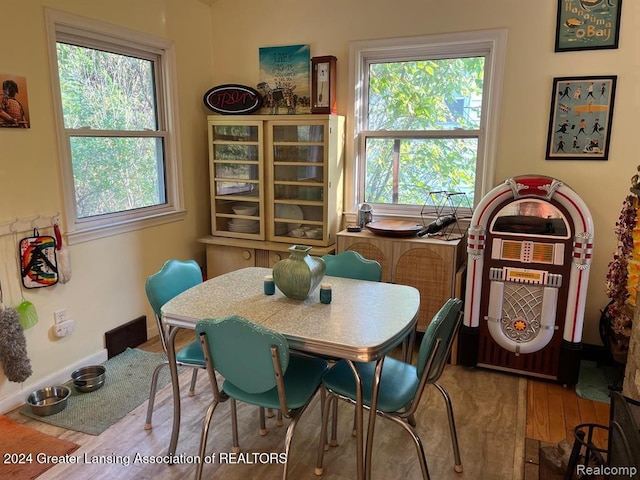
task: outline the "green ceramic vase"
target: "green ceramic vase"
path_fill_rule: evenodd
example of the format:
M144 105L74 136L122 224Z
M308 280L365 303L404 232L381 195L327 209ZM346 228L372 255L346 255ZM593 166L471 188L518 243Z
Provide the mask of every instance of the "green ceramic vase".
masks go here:
M290 254L288 258L278 261L273 267L273 277L275 284L282 293L288 297L293 299L304 300L317 288L325 274L326 266L324 260L318 257L314 257L308 254L312 247L306 246L293 245L289 248Z

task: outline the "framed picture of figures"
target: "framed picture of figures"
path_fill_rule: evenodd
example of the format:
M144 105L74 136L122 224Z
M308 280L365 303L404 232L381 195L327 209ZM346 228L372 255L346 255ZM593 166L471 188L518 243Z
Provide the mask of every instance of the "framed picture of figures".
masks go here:
M2 92L0 92L0 128L30 128L29 110L29 106L27 93L26 78L21 76L0 74L0 83L2 86Z
M546 153L546 160L608 160L617 75L608 76L554 77Z
M618 49L622 0L558 0L555 48L555 52L602 49Z
M310 113L310 45L289 45L285 46L263 47L259 48L259 81L257 88L262 97L262 108L259 113L264 114L305 114Z

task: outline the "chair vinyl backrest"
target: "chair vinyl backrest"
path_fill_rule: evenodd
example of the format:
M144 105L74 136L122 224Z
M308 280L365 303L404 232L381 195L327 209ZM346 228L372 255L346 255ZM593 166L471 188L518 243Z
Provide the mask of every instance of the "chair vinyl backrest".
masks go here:
M198 264L193 260L183 261L172 259L165 262L161 269L147 278L145 285L147 297L157 317L160 318L162 306L177 295L194 286L202 283L202 273Z
M382 267L378 261L367 259L357 252L348 250L336 255L327 254L322 257L326 265L325 275L331 276L381 282L382 274Z
M438 349L428 371L427 382L431 383L437 381L443 371L454 336L461 322L461 316L462 300L455 298L450 298L435 315L427 328L422 340L418 354L417 367L417 375L421 377L434 350L437 346ZM440 338L440 343L436 342Z
M286 339L280 334L239 316L232 316L224 318L199 320L196 325L196 331L198 335L206 334L206 342L212 365L224 378L239 388L250 393L262 393L276 387L276 380L273 360L271 356L271 347L276 346L278 350L278 355L283 375L289 365L289 348Z

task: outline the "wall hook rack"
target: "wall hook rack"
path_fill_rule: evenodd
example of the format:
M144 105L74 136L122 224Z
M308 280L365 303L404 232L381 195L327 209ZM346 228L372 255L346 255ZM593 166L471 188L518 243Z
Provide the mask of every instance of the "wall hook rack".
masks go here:
M8 235L10 234L27 232L35 228L40 229L54 227L52 226L60 222L60 212L44 214L39 214L27 217L18 217L6 220L0 222L0 236Z

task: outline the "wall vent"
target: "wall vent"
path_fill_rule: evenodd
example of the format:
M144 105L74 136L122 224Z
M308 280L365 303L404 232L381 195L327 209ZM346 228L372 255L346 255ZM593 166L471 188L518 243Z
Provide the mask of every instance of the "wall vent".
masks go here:
M105 333L105 341L109 359L126 350L128 347L133 348L138 346L147 341L147 337L146 316L142 316L117 327Z

